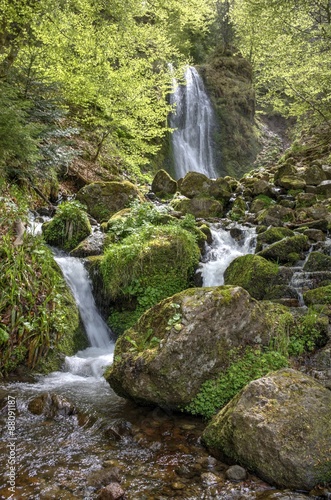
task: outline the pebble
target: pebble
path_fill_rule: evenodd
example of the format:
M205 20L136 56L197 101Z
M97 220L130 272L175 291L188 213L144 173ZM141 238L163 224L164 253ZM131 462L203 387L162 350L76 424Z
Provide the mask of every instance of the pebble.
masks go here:
M204 486L207 486L214 485L220 482L221 478L218 476L210 472L205 473L201 474L201 479Z
M180 482L175 482L173 483L172 483L171 487L173 488L171 489L178 490L182 490L186 488L186 485Z
M246 479L247 475L247 473L245 469L238 465L235 465L228 468L225 473L227 479L234 481L242 481Z

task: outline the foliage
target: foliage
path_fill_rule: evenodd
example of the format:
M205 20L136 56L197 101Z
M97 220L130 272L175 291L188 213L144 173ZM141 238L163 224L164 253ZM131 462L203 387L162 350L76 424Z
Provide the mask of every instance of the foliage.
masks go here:
M79 324L78 313L71 295L60 272L55 263L51 252L40 237L33 237L25 232L22 246L16 246L12 243L15 238L13 229L18 219L27 224L28 220L27 213L28 193L20 191L17 187L10 188L2 181L0 186L2 193L0 200L0 286L2 290L0 300L0 341L1 345L0 360L0 375L6 374L14 370L18 365L23 363L28 368L39 368L42 360L46 370L48 360L53 356L54 366L58 369L60 358L59 352L64 352L69 355L73 353L77 346L75 337Z
M290 333L288 349L289 356L299 356L314 351L316 348L321 347L327 342L327 328L328 324L327 317L324 317L312 308L310 308L306 314L297 320L294 330Z
M116 310L111 314L110 325L117 332L122 331L126 328L133 325L144 311L163 299L189 287L191 278L198 263L200 255L195 236L183 228L178 223L162 226L144 225L118 243L112 245L107 248L101 264L101 269L105 286L113 300L117 300Z
M206 418L210 418L220 409L224 406L246 385L251 381L266 375L270 371L277 370L287 365L287 358L276 351L264 351L260 349L246 348L245 352L235 351L232 352L232 360L228 369L215 380L207 380L201 387L199 392L189 405L185 406L185 410L195 415L198 414Z
M286 116L304 117L309 113L311 120L320 121L329 121L331 114L329 90L331 81L331 72L329 62L330 57L331 25L330 5L328 0L317 0L316 2L289 0L266 2L262 0L241 0L233 3L230 13L237 35L237 42L243 55L252 61L255 71L256 86L260 102L267 106L271 103L275 110Z
M58 208L55 216L51 221L43 225L43 235L48 244L60 247L68 251L74 248L86 237L91 233L91 227L84 206L77 201L63 202Z

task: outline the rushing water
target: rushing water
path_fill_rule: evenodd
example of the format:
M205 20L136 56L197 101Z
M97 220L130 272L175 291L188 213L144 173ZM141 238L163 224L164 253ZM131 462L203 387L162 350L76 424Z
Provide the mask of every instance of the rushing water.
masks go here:
M176 111L171 115L170 122L170 126L175 130L172 135L173 154L175 165L175 173L177 178L183 177L190 171L194 171L202 173L211 178L217 177L213 143L213 135L215 128L215 121L214 112L209 98L205 90L203 82L197 71L194 67L188 67L185 72L185 77L186 85L179 85L174 81L174 91L171 98L172 102L176 104Z
M200 270L203 281L203 287L224 285L224 272L233 260L237 257L251 253L254 253L256 242L255 228L250 228L233 223L232 227L225 229L220 226L214 225L211 229L213 239L211 244L207 245L202 265Z

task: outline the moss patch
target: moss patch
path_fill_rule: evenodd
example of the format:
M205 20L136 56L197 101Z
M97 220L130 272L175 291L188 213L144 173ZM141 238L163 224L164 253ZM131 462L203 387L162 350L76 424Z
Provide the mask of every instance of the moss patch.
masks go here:
M255 255L246 255L237 258L230 264L225 273L224 278L225 285L236 285L241 286L249 292L251 296L257 299L263 299L273 287L273 283L279 271L278 265L267 260L262 257Z

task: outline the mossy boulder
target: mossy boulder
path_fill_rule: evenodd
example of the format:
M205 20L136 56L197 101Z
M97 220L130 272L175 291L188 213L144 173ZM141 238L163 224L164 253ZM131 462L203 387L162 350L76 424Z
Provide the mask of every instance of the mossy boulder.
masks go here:
M331 198L331 180L325 180L318 185L316 189L316 193L319 194L326 196L327 198Z
M328 179L321 165L313 164L310 165L306 166L302 174L301 175L302 177L305 181L307 185L317 186L318 185L322 182Z
M312 290L309 290L303 294L304 301L307 306L312 305L320 304L331 305L331 285L326 285L328 286L319 287Z
M133 325L144 311L166 297L189 287L193 279L200 257L200 251L195 235L179 226L149 226L125 238L121 242L111 245L106 249L101 265L104 287L113 304L109 320L111 326L115 333L122 333L124 329ZM196 229L205 242L206 237L202 232Z
M288 228L284 227L270 227L258 235L257 238L256 253L262 250L264 246L269 245L276 242L281 240L286 237L291 237L295 235L293 231Z
M113 181L111 182L94 182L83 187L77 194L77 200L85 204L89 213L98 221L100 222L108 220L112 215L121 210L128 207L134 199L139 199L143 202L143 198L137 187L129 181L123 181L121 182Z
M74 249L78 244L91 234L91 226L86 213L81 205L76 202L66 202L59 206L57 212L52 220L43 224L42 230L45 241L50 245L69 251Z
M306 186L306 181L302 178L301 178L296 175L286 175L277 180L277 184L280 186L285 188L289 190L300 190L305 188Z
M262 210L266 209L272 205L276 203L273 199L266 195L262 195L260 194L254 198L251 204L250 208L250 212L254 213L258 213Z
M258 255L266 259L281 263L286 263L293 262L305 252L309 250L309 244L307 236L301 234L297 234L297 235L290 237L283 238L283 239L270 245L270 246L259 252Z
M294 211L290 208L277 204L272 206L271 206L263 212L258 216L257 221L260 224L268 226L270 225L280 227L278 226L282 226L287 222L291 222L295 220L295 215Z
M331 440L331 393L315 380L297 371L289 369L282 369L250 383L226 406L218 414L206 428L203 434L203 440L211 452L223 460L236 461L268 482L277 486L300 490L310 490L319 483L329 482L331 478L331 462L330 458Z
M211 181L209 192L210 195L215 198L222 201L227 201L231 198L232 194L232 189L231 182L224 178L220 177L216 179Z
M223 217L223 204L219 201L215 199L211 198L201 197L197 197L192 199L184 198L173 200L171 203L172 208L184 214L191 214L198 218L206 218Z
M180 185L180 193L184 196L188 198L192 198L200 196L210 196L209 192L212 182L208 177L201 173L195 172L188 172L183 179Z
M165 170L161 169L156 174L152 182L151 190L159 197L162 198L170 196L176 193L177 189L177 183Z
M249 255L241 256L232 261L228 268L226 270L224 276L224 281L225 285L235 285L240 286L247 290L254 299L263 299L273 287L275 279L278 274L278 265L267 260L257 255Z
M303 270L306 272L327 271L331 270L331 257L320 252L311 252L309 255L307 260L304 265Z
M112 388L121 396L129 398L143 404L154 404L180 410L195 398L204 382L217 377L228 368L234 351L244 355L246 348L253 347L268 346L273 340L278 339L285 334L279 327L279 323L286 314L285 308L268 303L258 303L242 287L228 286L205 288L191 288L164 300L147 311L132 328L127 330L116 342L114 364L109 370L106 377Z

